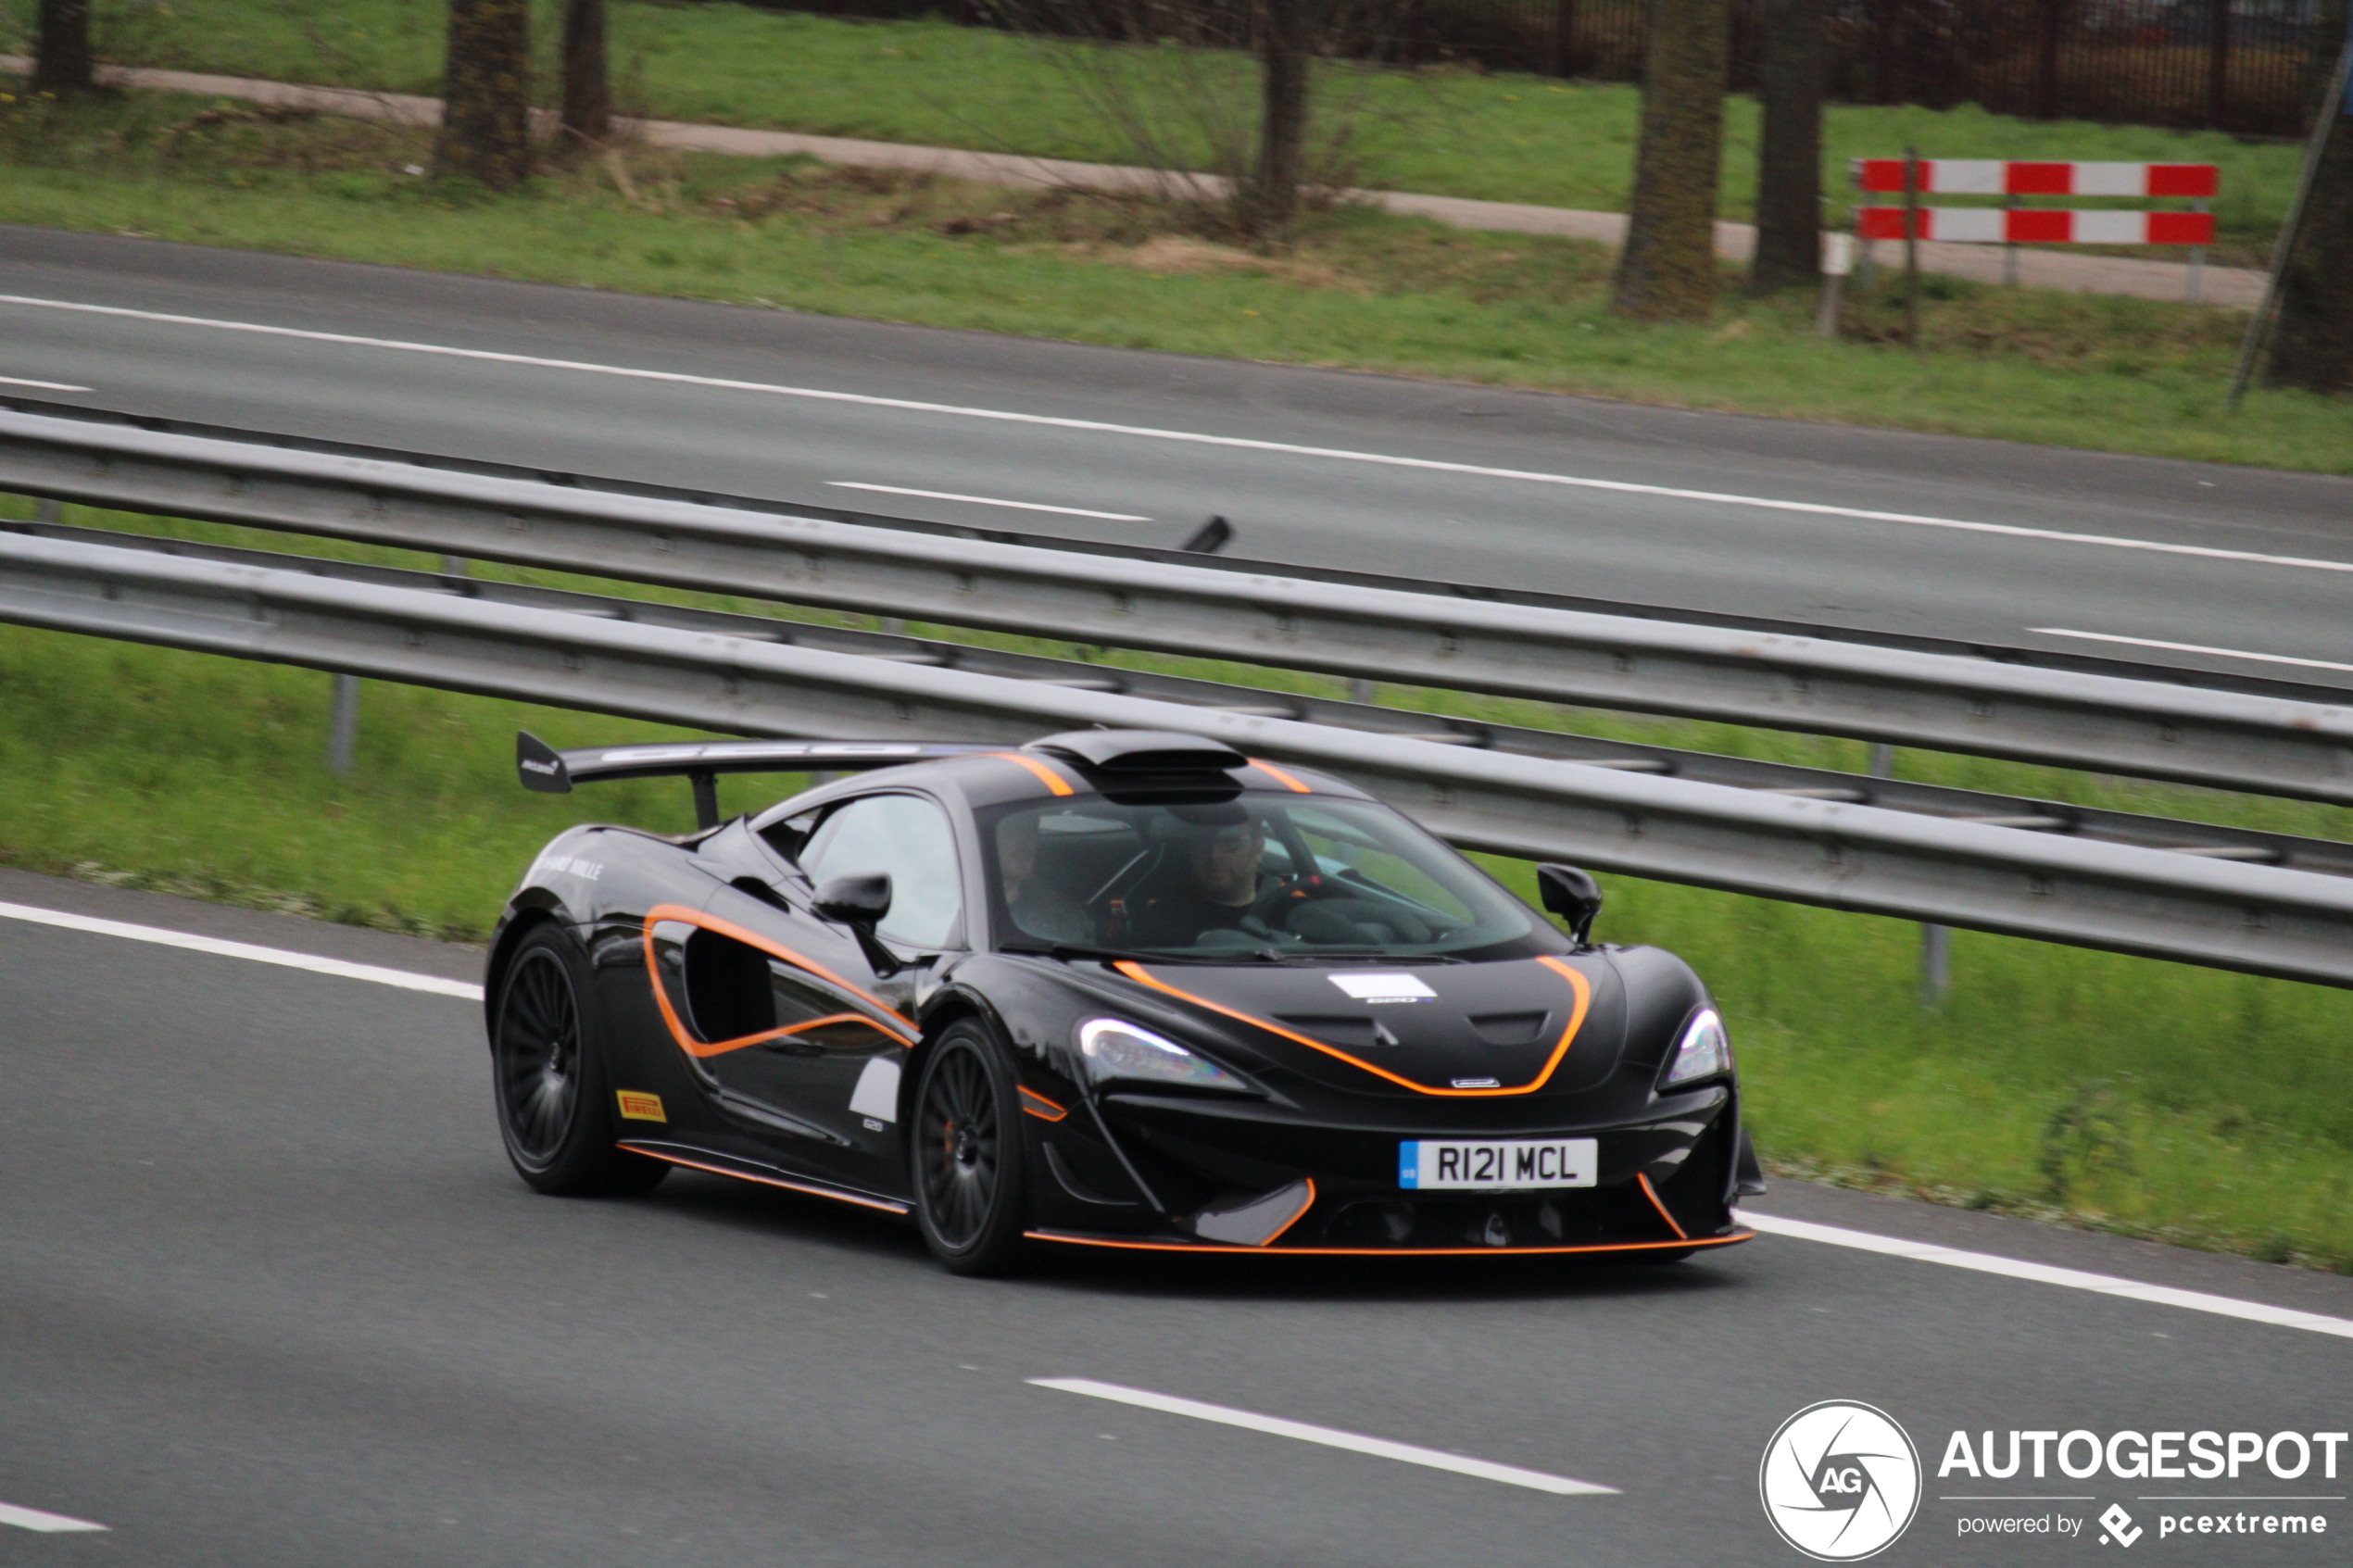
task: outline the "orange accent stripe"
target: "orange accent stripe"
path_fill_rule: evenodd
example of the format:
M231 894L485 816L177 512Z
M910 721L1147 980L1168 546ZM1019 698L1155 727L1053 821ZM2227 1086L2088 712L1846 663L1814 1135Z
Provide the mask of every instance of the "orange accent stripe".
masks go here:
M650 986L659 1010L676 1044L690 1056L699 1059L719 1055L822 1024L852 1020L865 1023L912 1049L916 1047L915 1025L877 998L799 954L730 922L680 906L658 905L645 915L643 942ZM908 1027L904 1035L863 1014L837 1014L774 1030L710 1044L696 1041L676 1014L656 960L653 936L655 924L667 919L711 930L779 958L849 991Z
M1026 1086L1021 1086L1018 1090L1025 1112L1050 1122L1059 1122L1068 1114L1067 1109Z
M1049 767L1035 758L1015 752L982 754L991 757L1013 762L1026 769L1045 784L1051 795L1058 797L1068 797L1075 793L1073 787Z
M1643 1192L1661 1217L1675 1233L1678 1237L1688 1240L1688 1235L1672 1215L1659 1198L1645 1173L1638 1173L1637 1179Z
M1287 771L1261 759L1252 759L1250 765L1270 775L1293 792L1302 794L1314 794L1313 788Z
M1265 1020L1183 990L1156 978L1131 960L1115 960L1113 967L1131 979L1235 1020L1258 1027L1346 1062L1379 1077L1422 1094L1453 1098L1490 1098L1525 1095L1542 1087L1566 1056L1589 1010L1591 984L1578 970L1545 955L1538 960L1567 978L1575 999L1570 1019L1548 1060L1531 1083L1516 1087L1473 1088L1430 1087L1387 1070L1340 1049Z
M1239 1255L1396 1257L1401 1256L1516 1256L1629 1252L1728 1246L1754 1239L1755 1233L1747 1231L1721 1237L1693 1238L1681 1241L1539 1247L1422 1248L1268 1248L1233 1245L1125 1240L1041 1230L1025 1232L1027 1238L1063 1244L1139 1250L1216 1253Z
M836 1190L731 1169L655 1150L623 1140L616 1147L643 1157L660 1160L678 1166L836 1200L900 1215L910 1212L908 1205L888 1201L866 1198Z
M1312 1178L1306 1178L1305 1184L1307 1188L1305 1198L1297 1211L1264 1241L1256 1245L1262 1248L1270 1247L1306 1215L1315 1203L1317 1196L1316 1188Z

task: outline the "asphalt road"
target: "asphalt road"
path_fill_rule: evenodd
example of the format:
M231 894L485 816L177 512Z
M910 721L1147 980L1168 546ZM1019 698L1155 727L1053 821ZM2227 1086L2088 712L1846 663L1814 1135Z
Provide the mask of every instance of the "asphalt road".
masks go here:
M1894 1414L1926 1452L1929 1499L1887 1563L2027 1563L2097 1558L2096 1523L2070 1540L1959 1538L1959 1518L2007 1510L2090 1515L2119 1499L2150 1527L2149 1483L1939 1484L1932 1470L1950 1429L2344 1430L2353 1404L2353 1340L1776 1236L1674 1267L1314 1268L1085 1258L1014 1282L962 1282L937 1270L909 1229L810 1199L684 1173L646 1198L596 1203L536 1198L508 1173L495 1139L477 1011L467 1001L0 918L0 1503L107 1525L103 1534L0 1530L0 1562L188 1565L557 1564L1258 1565L1740 1565L1801 1562L1769 1534L1755 1495L1759 1452L1783 1418L1818 1399L1860 1399ZM2353 1318L2353 1281L1782 1183L1760 1210ZM475 955L398 937L1 872L0 898L467 979ZM1617 1492L1564 1497L1033 1386L1084 1377L1581 1479ZM2133 1556L2197 1563L2342 1563L2353 1510L2337 1501L2281 1505L2331 1516L2328 1541L2143 1539ZM2343 1495L2353 1485L2253 1479L2164 1491ZM2095 1500L2012 1506L1942 1501L1956 1490L2089 1494Z
M2353 481L1638 407L1595 400L1048 343L19 228L0 231L0 376L88 390L27 393L115 408L507 462L1065 534L1175 545L1212 512L1233 518L1248 556L1851 626L2134 656L2135 646L2088 642L2046 628L2334 664L2334 670L2148 650L2157 659L2353 684L2343 631L2353 552ZM1933 526L1919 519L2099 536L2105 544ZM1898 513L1914 521L1842 515L1835 508ZM1792 512L1753 500L1834 508ZM1602 490L1561 479L1651 488Z

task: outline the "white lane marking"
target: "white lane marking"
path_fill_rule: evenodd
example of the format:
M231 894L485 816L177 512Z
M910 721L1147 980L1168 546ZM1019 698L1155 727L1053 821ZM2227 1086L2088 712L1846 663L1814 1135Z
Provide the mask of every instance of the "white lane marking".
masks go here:
M40 1533L106 1532L108 1526L62 1515L0 1502L0 1524Z
M865 483L835 481L827 483L829 486L849 488L916 497L928 498L1111 521L1150 521L1154 519L1143 516L1002 499Z
M1243 1428L1560 1495L1617 1495L1617 1488L1207 1403L1079 1378L1032 1378L1033 1385Z
M2026 628L2030 633L2183 653L2189 653L2316 669L2353 672L2353 664L2290 656L2270 654L2145 638L2052 627Z
M1860 1231L1743 1210L1740 1221L1760 1232L1806 1240L2275 1325L2353 1338L2353 1321L2308 1311L1935 1245L1894 1238Z
M11 385L68 392L89 392L94 390L87 386L40 380L9 376L0 376L0 383Z
M10 295L0 295L0 304L136 319L166 323L545 369L550 369L933 414L1407 469L1870 521L2263 565L2353 573L2353 560L2319 559L1746 495L1155 428L570 360Z
M479 985L298 952L0 901L0 919L9 919L248 960L480 1002L484 995Z

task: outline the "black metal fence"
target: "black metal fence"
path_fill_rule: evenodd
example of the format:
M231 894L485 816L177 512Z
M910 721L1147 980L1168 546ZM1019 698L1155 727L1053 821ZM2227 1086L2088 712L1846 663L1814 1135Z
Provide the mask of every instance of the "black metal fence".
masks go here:
M1969 103L2004 115L2223 130L2254 136L2298 136L2346 25L2346 0L1832 0L1831 93L1840 101L1949 107ZM1459 61L1487 68L1616 81L1639 81L1643 53L1645 0L1413 0L1408 25L1383 51L1415 62ZM967 21L987 22L991 0L759 0L784 8L874 17L905 17L945 9ZM1735 0L1734 88L1754 87L1760 38L1762 0Z
M1949 107L1970 102L1993 112L2035 118L2216 129L2265 137L2298 135L2344 21L2317 0L1838 0L1831 23L1831 93L1842 101ZM1614 80L1639 79L1644 26L1642 0L1429 0L1489 32L1466 44L1494 66ZM1761 34L1761 0L1735 0L1734 86L1753 87Z

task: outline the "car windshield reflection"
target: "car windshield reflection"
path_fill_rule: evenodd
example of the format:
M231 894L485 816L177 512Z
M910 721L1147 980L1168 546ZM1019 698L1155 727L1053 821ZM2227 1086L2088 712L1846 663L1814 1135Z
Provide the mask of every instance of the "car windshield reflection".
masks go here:
M1203 960L1484 960L1560 950L1564 945L1548 925L1462 857L1400 815L1374 802L1243 793L1227 800L1143 804L1101 797L1066 797L996 809L980 814L999 946L1013 949L1068 949Z

